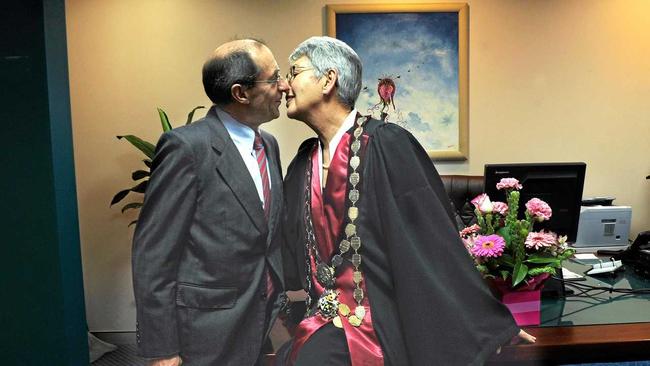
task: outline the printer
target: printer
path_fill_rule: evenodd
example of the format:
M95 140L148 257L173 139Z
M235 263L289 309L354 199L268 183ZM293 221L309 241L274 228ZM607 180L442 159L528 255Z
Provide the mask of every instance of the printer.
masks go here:
M630 230L631 216L631 206L615 206L610 204L613 199L604 202L593 199L585 199L581 207L577 234L575 243L572 245L577 248L592 247L624 247L629 245L628 239ZM598 204L593 205L593 203L604 203L604 205Z

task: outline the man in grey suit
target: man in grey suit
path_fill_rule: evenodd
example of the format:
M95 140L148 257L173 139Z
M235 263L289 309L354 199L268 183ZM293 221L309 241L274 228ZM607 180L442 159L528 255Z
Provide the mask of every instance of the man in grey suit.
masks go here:
M268 47L258 41L249 39L229 42L217 48L203 67L203 82L206 93L214 104L205 117L195 123L166 132L158 142L150 180L134 237L132 266L137 313L137 339L140 355L150 360L150 365L251 365L261 362L261 350L284 297L279 238L283 197L278 145L272 135L258 129L260 125L278 117L282 96L288 89L287 82L280 75L277 63Z

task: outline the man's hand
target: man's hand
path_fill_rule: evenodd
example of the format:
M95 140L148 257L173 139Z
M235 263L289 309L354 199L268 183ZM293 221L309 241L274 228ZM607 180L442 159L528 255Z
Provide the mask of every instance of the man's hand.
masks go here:
M160 359L154 360L149 362L148 366L180 366L182 363L180 356L174 356L170 358Z

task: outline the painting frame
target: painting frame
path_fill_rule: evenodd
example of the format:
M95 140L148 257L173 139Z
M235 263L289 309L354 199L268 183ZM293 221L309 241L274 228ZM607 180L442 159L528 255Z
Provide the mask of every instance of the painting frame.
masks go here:
M457 91L458 115L457 132L458 140L457 145L452 149L426 149L429 156L432 160L441 161L468 160L469 156L469 73L468 63L469 43L469 6L465 3L432 3L410 4L393 4L389 3L375 4L326 4L327 35L336 38L337 34L337 14L414 13L458 13L458 59L457 70L458 80ZM436 133L432 130L431 134Z

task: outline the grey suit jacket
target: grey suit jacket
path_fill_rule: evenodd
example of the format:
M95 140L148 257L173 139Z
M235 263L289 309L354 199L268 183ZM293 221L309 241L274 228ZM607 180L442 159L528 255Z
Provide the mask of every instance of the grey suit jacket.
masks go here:
M137 337L140 355L151 359L179 354L186 365L254 365L279 307L279 297L274 295L271 321L267 321L266 268L270 270L274 279L275 295L284 290L279 243L280 217L283 203L281 172L277 142L269 133L261 132L269 164L272 196L271 213L267 224L255 185L239 153L213 107L204 118L192 124L167 131L158 142L150 180L134 237L132 263L134 289L137 312Z

